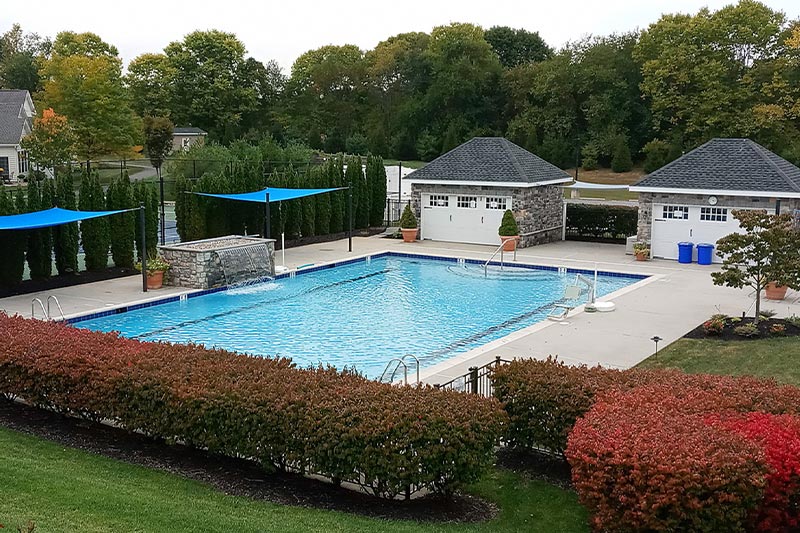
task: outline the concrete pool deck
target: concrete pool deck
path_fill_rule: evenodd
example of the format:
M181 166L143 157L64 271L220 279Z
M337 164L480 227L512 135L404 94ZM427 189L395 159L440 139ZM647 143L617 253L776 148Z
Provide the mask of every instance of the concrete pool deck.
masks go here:
M615 301L617 309L610 313L587 313L576 310L562 322L544 321L421 371L422 381L429 383L442 383L467 373L469 367L482 365L499 356L505 359L555 356L570 364L597 364L617 368L629 368L654 353L653 335L661 337L660 349L678 339L714 313L723 313L735 316L749 310L754 302L752 291L713 286L709 275L717 266L681 265L673 261L636 262L632 256L624 255L624 246L565 241L518 250L517 262L574 268L592 269L649 275L653 277L599 299ZM0 311L30 317L32 297L44 299L50 294L57 296L68 317L194 291L177 288L167 288L141 293L141 277L124 278L53 290L45 294L31 294L0 299ZM375 236L353 239L353 253L348 253L346 240L309 245L286 250L286 266L291 268L340 260L383 251L392 251L467 258L488 259L494 247L425 241L411 244ZM779 316L800 315L800 305L795 302L799 295L791 291L783 302L763 301L762 308L775 310ZM277 251L276 262L281 264L281 252Z

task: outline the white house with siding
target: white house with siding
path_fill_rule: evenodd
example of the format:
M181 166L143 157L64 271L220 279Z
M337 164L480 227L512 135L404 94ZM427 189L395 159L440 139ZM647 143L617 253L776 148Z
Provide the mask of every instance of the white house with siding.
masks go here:
M36 112L28 90L0 90L0 178L4 182L13 182L18 180L20 175L28 172L29 168L27 154L21 147L21 141L23 137L31 132L33 120Z

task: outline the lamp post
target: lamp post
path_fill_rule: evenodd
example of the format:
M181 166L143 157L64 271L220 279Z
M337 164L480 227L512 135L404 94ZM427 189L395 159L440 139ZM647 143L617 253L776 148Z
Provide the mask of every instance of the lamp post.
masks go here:
M658 343L662 340L664 340L662 338L656 335L650 339L655 343L655 354L653 355L657 355L658 353Z

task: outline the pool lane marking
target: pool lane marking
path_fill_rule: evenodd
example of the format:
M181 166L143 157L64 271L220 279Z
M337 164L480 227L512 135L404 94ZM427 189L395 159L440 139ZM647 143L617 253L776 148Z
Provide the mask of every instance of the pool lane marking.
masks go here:
M241 307L191 320L184 321L173 325L167 326L129 337L133 339L141 339L179 329L188 326L224 317L254 309L266 305L273 304L300 297L331 288L364 280L376 276L386 274L396 269L392 268L388 268L360 276L310 288L300 292L265 301L259 301L250 305Z

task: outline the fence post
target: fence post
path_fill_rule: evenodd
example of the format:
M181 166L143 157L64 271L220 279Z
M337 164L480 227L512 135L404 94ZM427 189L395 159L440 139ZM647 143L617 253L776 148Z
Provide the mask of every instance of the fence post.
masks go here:
M470 392L473 394L478 394L479 390L478 383L478 367L470 367L469 370L471 384L470 387Z

